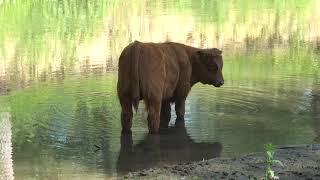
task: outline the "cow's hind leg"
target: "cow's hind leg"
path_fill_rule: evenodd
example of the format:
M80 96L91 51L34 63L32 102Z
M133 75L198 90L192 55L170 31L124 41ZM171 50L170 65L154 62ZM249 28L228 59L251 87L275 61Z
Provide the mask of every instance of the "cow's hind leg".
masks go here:
M162 102L161 111L160 120L160 124L161 128L167 128L171 118L171 109L170 102Z
M122 110L121 111L121 116L122 132L125 133L129 133L131 132L132 122L133 115L132 106L132 102L129 100L125 98L120 98L120 102Z
M155 134L159 132L160 118L161 105L161 101L159 100L152 99L148 99L147 101L146 99L146 103L148 111L148 121L149 133L151 134Z
M185 109L185 104L186 98L184 97L180 98L178 98L175 102L175 108L177 117L176 122L179 121L184 121Z

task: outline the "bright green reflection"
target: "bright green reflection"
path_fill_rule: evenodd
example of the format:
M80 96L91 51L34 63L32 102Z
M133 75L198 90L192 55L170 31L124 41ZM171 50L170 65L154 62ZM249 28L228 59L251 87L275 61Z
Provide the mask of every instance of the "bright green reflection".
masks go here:
M211 151L220 146L212 146L220 143L223 148L222 155L226 156L261 150L264 143L271 142L281 145L320 142L320 83L319 78L320 60L320 3L316 0L284 0L264 1L242 0L209 1L183 0L175 1L169 0L119 1L115 0L81 1L26 1L18 0L10 2L0 2L0 112L10 113L12 129L13 158L14 174L16 178L36 177L40 179L67 179L74 176L89 179L103 178L125 169L150 167L164 164L198 159L184 152L202 149L204 158L213 157ZM186 131L173 136L163 136L169 145L164 147L155 145L146 134L146 115L142 107L136 116L133 130L134 154L137 158L156 157L149 163L136 160L132 167L124 162L131 160L122 153L127 151L120 144L119 106L116 95L116 73L111 71L116 70L117 60L122 48L135 39L143 41L161 41L172 40L199 47L218 47L223 49L225 62L224 75L227 83L220 89L198 84L194 87L188 99L186 114ZM179 146L171 140L175 138L182 144ZM96 152L96 145L102 148Z

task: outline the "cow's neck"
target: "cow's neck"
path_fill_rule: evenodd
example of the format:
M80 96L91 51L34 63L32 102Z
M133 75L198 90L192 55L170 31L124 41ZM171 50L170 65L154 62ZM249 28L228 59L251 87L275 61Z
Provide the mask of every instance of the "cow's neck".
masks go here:
M195 72L196 65L197 66L202 62L199 62L199 59L195 58L194 59L194 54L198 51L203 49L201 49L189 46L186 46L186 50L189 57L189 60L192 66L192 72L190 81L191 87L200 81L199 80L196 70Z

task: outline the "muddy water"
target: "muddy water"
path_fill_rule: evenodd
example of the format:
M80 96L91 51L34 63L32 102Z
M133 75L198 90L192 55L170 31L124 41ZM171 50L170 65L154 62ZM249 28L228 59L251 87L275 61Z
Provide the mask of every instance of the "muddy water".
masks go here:
M265 143L271 142L277 145L320 143L320 137L320 59L320 23L319 2L315 0L305 1L280 1L266 2L238 1L206 1L180 0L132 1L102 0L91 2L54 1L50 2L38 1L29 2L19 0L12 2L0 2L0 114L2 126L0 132L0 160L0 172L7 172L7 178L26 179L95 179L108 177L134 170L176 163L206 159L221 156L232 156L262 150ZM194 86L187 100L185 124L175 128L174 110L169 129L164 129L159 136L148 136L146 116L142 102L138 113L134 117L133 135L121 136L119 115L120 110L115 91L117 79L117 59L123 47L136 39L142 41L175 41L199 47L217 47L223 50L225 64L224 68L225 86L218 88L198 84Z

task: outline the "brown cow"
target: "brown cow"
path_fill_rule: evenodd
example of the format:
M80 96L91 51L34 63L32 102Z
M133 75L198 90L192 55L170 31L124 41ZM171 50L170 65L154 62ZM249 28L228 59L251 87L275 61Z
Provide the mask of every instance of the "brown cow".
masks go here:
M132 106L137 110L138 106L140 100L144 100L148 111L148 121L149 133L158 133L160 124L160 115L166 116L161 124L167 125L170 114L170 103L174 102L177 116L177 120L183 120L185 112L185 100L191 88L195 83L200 82L204 84L210 84L219 87L224 83L222 72L223 62L220 50L215 48L211 49L202 49L196 48L182 44L172 42L160 43L144 43L136 41L124 48L120 56L119 61L118 82L117 87L118 95L122 109L121 116L122 128L123 132L130 132L131 130L133 113Z

